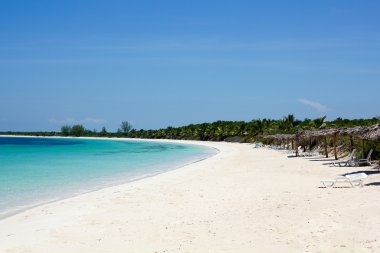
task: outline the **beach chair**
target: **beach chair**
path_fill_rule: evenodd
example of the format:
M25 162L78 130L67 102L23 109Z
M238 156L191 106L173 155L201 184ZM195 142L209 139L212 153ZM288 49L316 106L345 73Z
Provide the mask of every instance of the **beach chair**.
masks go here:
M321 181L323 185L327 188L329 187L333 187L338 183L349 183L352 187L356 187L358 186L363 187L363 179L367 177L367 174L363 173L353 173L355 174L350 174L343 176L339 176L333 180L323 180Z
M354 163L354 158L353 158L356 151L356 149L353 149L347 160L341 161L337 161L332 163L333 166L345 167L350 165L353 161Z
M318 148L311 150L313 151L305 152L300 152L299 155L301 157L312 157L321 155L319 153L319 146Z
M368 154L367 157L368 158L363 159L359 159L359 160L355 162L355 166L360 166L367 165L371 166L372 165L371 158L373 151L373 149L371 149Z

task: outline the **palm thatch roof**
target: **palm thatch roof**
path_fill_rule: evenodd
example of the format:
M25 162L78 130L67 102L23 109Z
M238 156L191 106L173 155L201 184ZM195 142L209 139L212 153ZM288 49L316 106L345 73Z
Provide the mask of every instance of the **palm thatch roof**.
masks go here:
M367 127L367 132L362 134L361 137L362 139L373 140L380 140L380 124L376 124L369 127Z
M380 124L374 124L376 125L368 126L357 126L357 127L341 129L340 132L341 135L347 135L359 138L361 139L376 140L380 139Z
M270 140L279 140L277 141L291 140L296 138L296 135L294 134L276 134L274 135L268 135L262 136L262 138Z
M340 131L340 135L345 135L359 137L368 132L368 127L364 126L355 126L357 127L347 128L341 128Z
M301 138L319 137L329 136L333 136L337 134L339 134L339 129L335 128L326 128L328 129L314 130L316 131L307 130L300 132L297 135L297 137L303 139Z
M296 134L284 134L268 135L260 136L265 139L276 140L284 141L283 140L303 139L315 137L324 137L342 135L346 135L362 139L373 140L380 140L380 123L370 126L360 126L349 128L329 128L318 130L307 130L301 131Z

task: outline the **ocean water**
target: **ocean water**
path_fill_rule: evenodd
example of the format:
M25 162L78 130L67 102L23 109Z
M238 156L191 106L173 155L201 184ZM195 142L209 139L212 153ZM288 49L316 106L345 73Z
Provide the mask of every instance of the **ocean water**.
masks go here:
M74 138L0 137L0 218L8 216L33 206L57 200L110 186L128 182L178 168L184 165L204 159L216 153L215 149L207 148L203 146L160 142L84 139Z

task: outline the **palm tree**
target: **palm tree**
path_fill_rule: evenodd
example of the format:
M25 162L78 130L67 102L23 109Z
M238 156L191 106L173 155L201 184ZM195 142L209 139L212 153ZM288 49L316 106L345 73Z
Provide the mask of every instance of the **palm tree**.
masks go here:
M318 129L322 129L326 127L326 123L325 122L326 116L324 116L313 120L311 123L313 127L313 128Z
M289 114L286 118L285 116L285 122L288 127L288 130L293 128L295 124L295 120L296 121L294 116L293 114Z

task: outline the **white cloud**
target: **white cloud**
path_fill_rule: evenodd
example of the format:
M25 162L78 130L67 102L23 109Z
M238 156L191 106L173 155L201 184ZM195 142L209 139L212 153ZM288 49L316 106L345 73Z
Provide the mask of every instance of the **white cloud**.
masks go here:
M89 117L82 119L76 119L68 117L69 118L61 119L61 120L54 118L49 118L48 121L53 124L83 124L87 123L98 124L106 123L107 121L103 119L101 119Z
M321 112L325 112L330 111L330 108L325 105L322 104L318 102L313 101L306 99L299 99L298 101L303 104L311 107L316 110L320 111Z

